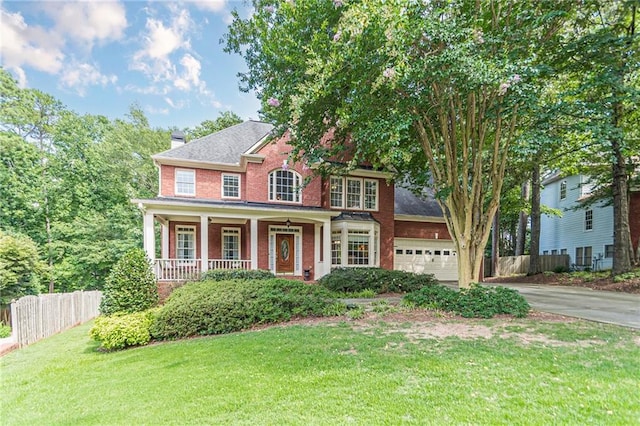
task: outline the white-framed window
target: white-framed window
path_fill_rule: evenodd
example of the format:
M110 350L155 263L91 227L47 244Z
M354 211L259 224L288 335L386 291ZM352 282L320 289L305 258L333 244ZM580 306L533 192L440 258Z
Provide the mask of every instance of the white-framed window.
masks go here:
M565 248L563 249L561 249L560 252L561 255L565 255L568 254L568 250Z
M590 196L592 193L595 185L594 184L588 176L581 176L580 188L582 197Z
M343 221L332 224L331 257L332 266L356 267L363 266L379 266L379 225L375 222L363 222Z
M344 180L342 177L330 176L330 204L331 208L344 208L344 186L343 184Z
M593 230L593 210L590 209L585 211L585 220L584 224L585 228L586 231L590 231Z
M560 200L562 200L566 199L567 193L567 184L566 180L560 183Z
M338 266L342 264L342 240L341 242L342 232L340 231L333 231L331 235L332 235L331 246L331 259L332 265Z
M195 170L183 169L175 169L175 195L187 195L191 196L195 195Z
M176 257L179 259L196 259L196 254L195 245L196 235L195 226L176 226Z
M363 210L378 211L378 199L379 187L378 180L374 179L366 179L351 177L346 177L330 176L330 188L329 192L330 200L330 207L334 208L356 210Z
M274 171L269 174L269 201L275 201L301 203L301 187L302 179L300 175L293 171L280 169Z
M222 259L229 260L237 260L241 258L241 254L240 243L241 232L240 228L222 228Z
M552 249L551 251L551 255L556 255L558 254L558 250L556 249Z
M222 194L221 194L223 198L232 198L236 199L240 198L240 181L241 177L237 174L227 174L223 173L221 178L222 180Z

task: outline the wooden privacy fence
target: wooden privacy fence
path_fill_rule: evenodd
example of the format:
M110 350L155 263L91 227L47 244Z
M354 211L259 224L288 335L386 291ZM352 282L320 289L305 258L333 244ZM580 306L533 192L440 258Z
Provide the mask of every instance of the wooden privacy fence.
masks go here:
M500 257L498 262L499 274L501 276L506 276L520 274L528 274L530 263L530 255L523 255L521 256L510 256ZM539 255L542 271L553 271L560 266L564 267L568 272L570 259L568 254L561 255ZM491 258L485 258L485 276L491 276Z
M12 329L16 342L20 347L25 346L89 320L99 315L99 307L102 296L101 291L79 291L71 293L64 293L44 294L37 296L25 296L11 303L11 315Z

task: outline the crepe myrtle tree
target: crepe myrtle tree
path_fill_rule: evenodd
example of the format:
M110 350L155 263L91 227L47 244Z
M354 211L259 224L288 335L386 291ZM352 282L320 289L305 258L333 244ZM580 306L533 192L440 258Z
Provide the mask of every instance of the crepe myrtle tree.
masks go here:
M397 177L432 187L443 210L447 225L457 247L459 286L464 289L479 278L484 250L498 205L509 146L519 134L519 119L534 101L539 83L538 65L546 44L562 24L564 14L560 7L569 6L569 2L535 1L504 1L311 0L307 1L254 1L255 13L243 20L237 12L225 38L227 51L242 55L248 66L248 72L240 74L242 90L256 90L262 101L262 115L282 132L289 132L294 156L316 165L321 173L336 162L351 167L364 161L397 173Z

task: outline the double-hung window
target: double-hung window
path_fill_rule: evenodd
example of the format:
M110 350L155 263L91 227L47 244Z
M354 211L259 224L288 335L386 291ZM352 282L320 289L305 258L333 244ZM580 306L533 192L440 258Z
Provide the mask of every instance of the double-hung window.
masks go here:
M365 179L353 177L343 177L331 176L329 188L330 208L357 210L363 210L378 211L378 181L374 179Z
M176 226L177 246L176 245L177 252L177 259L183 259L188 260L196 258L195 243L195 227L191 226Z
M302 178L298 173L288 170L275 170L269 174L269 201L278 201L300 203L301 199L301 188Z
M195 170L177 169L175 172L175 195L182 195L195 196Z
M590 267L592 263L592 246L588 246L584 247L576 247L576 265Z
M585 231L589 231L593 230L593 210L590 209L585 211Z
M222 228L222 258L226 260L236 260L240 259L241 252L240 251L240 228Z
M566 181L562 181L560 184L560 200L562 200L566 199L567 195L567 183Z
M236 199L240 198L240 175L234 174L222 174L222 198L232 198Z

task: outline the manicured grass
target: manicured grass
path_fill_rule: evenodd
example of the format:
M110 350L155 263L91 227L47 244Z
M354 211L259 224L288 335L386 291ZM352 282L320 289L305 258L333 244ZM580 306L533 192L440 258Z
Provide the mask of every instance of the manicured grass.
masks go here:
M293 326L167 343L112 353L95 352L97 345L88 338L89 323L0 358L2 380L1 405L1 424L254 424L515 424L637 424L640 420L640 333L617 327L576 321L571 323L541 323L530 320L457 321L444 319L438 324L449 326L470 324L493 327L494 337L473 339L415 337L416 324L350 323Z

